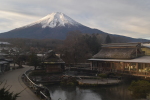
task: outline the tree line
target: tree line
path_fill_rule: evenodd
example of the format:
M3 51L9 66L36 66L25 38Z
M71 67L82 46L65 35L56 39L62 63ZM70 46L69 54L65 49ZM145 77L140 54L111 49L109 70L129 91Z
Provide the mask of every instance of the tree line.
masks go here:
M61 45L57 48L58 52L61 52L59 53L63 55L62 56L63 60L67 63L78 63L87 62L87 59L90 58L100 50L101 46L101 41L99 37L98 39L99 35L100 34L82 34L82 33L78 31L75 31L68 33L67 37L64 41L62 45Z
M57 54L61 54L61 58L67 63L82 63L87 62L87 60L97 53L98 53L101 48L101 44L106 43L111 43L113 38L112 38L108 35L105 36L105 37L100 34L96 33L90 34L82 33L79 31L72 31L68 33L67 32L67 36L65 40L51 39L24 39L20 38L4 39L0 39L0 41L7 42L11 43L10 47L14 48L14 47L18 49L17 52L9 52L12 54L10 54L13 58L15 63L18 63L20 67L23 59L24 61L27 59L34 53L36 54L40 53L44 53L48 51L49 50L54 50ZM5 53L9 53L7 52L4 50ZM28 55L28 57L24 56L27 55Z

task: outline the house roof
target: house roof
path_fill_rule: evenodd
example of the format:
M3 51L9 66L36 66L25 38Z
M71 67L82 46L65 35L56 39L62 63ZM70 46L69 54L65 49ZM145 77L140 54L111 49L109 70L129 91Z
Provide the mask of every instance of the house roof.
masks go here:
M103 48L108 47L106 48L110 47L108 48L113 47L117 48L120 47L126 47L124 48L131 47L129 48L134 47L142 46L141 45L141 43L110 43L108 44L102 44L102 46Z
M94 61L103 61L116 62L129 62L142 63L150 63L150 56L141 56L143 57L139 57L134 59L123 59L125 60L121 59L95 59L93 58L87 60Z
M141 45L138 43L113 43L111 44L104 44L103 43L102 48L95 56L94 54L93 58L98 59L132 59L136 57L135 52L136 54L136 50L140 51L137 53L142 53L139 47Z
M7 64L9 62L5 61L0 61L0 65L3 64Z
M11 44L7 42L0 42L0 44L4 44L9 45Z
M45 57L44 62L47 63L53 64L56 63L64 63L64 62L60 57L56 56L55 52L52 50L48 51L45 55Z
M101 52L98 52L95 56L94 54L93 58L97 58L110 59L129 59L133 58L132 55L132 53L136 50L133 48L108 48L110 49L106 48L103 48L99 51Z

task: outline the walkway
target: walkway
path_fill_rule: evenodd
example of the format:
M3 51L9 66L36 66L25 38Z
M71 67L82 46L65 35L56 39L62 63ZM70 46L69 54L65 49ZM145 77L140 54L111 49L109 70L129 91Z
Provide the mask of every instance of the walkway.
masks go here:
M112 79L108 78L110 79L81 79L77 81L81 83L92 84L102 84L100 85L107 84L116 84L122 81L117 79Z
M20 92L22 93L18 96L21 96L16 99L19 100L41 100L27 87L26 86L26 85L22 82L21 77L23 73L31 68L34 68L32 67L24 66L24 68L14 70L3 73L5 74L0 75L0 81L7 81L7 85L9 86L13 86L10 88L10 92L12 92L16 93ZM3 85L4 84L0 85L3 86Z

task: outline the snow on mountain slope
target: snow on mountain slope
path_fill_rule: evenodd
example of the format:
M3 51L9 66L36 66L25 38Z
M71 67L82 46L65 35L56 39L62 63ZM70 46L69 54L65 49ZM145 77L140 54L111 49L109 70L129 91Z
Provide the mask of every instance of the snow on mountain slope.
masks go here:
M77 26L81 25L81 24L75 21L66 15L60 12L55 12L57 13L53 13L48 15L44 17L39 20L38 21L24 27L29 27L37 24L41 24L42 26L42 28L51 27L52 28L60 26L67 26L65 25L69 26L69 25L73 26Z

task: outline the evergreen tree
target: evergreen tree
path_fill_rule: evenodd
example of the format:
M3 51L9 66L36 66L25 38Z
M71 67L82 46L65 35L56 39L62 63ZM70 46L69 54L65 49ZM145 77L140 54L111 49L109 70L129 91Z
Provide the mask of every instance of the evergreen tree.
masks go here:
M112 42L110 37L111 36L107 35L105 41L106 45L107 44Z
M85 37L85 42L87 43L88 47L89 48L91 53L92 53L92 55L96 54L100 49L101 47L101 43L98 41L97 34L87 35L89 34L87 34L83 37Z
M33 51L29 57L29 65L34 66L34 67L36 71L37 66L39 66L41 61L40 61L37 56Z
M6 89L9 87L5 87L6 83L5 84L1 89L0 87L0 100L16 100L17 98L17 96L18 98L20 93L15 93L14 95L14 93L9 91L9 89ZM3 82L1 82L0 84L1 86Z

